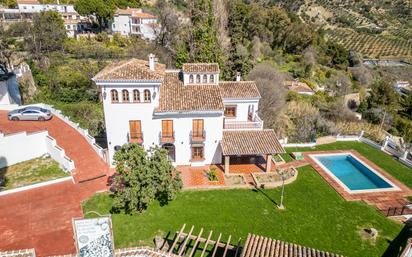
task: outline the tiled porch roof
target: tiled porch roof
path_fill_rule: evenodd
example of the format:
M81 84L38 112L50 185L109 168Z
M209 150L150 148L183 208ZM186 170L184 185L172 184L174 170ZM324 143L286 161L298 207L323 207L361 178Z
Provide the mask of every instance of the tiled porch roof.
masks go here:
M241 255L241 257L253 257L257 256L280 257L344 257L341 255L339 255L314 249L299 245L282 241L255 235L249 234Z
M221 142L222 151L224 156L231 155L254 155L265 154L284 153L285 151L279 142L276 135L274 131L270 129L265 129L261 130L243 130L223 131L223 138Z
M261 96L255 82L253 81L224 81L219 83L219 88L220 86L222 96L225 100L225 98L239 99L256 98L260 98Z

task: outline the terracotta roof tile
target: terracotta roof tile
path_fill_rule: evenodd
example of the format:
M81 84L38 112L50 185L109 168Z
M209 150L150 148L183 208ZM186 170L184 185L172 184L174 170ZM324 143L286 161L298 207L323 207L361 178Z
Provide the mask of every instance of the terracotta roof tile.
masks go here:
M216 63L185 63L184 65L183 63L182 71L185 73L196 73L198 72L203 73L203 72L218 73L219 71L219 65Z
M17 4L39 4L41 3L37 0L17 0Z
M222 96L224 98L237 98L241 99L250 98L260 98L261 96L255 82L253 81L226 81L218 83L221 90Z
M262 130L237 130L223 131L223 138L221 142L222 149L223 155L248 155L265 154L284 153L285 151L279 142L275 133L274 130L268 129L264 129Z
M117 9L115 13L115 15L129 15L133 17L141 18L146 19L154 19L157 17L149 13L144 12L142 9L136 8L128 8L126 9Z
M303 92L312 93L314 92L307 84L303 82L291 81L285 81L285 86L287 86L289 90L291 90L297 92Z
M92 80L98 81L105 80L130 80L137 81L135 80L156 81L162 81L165 75L165 64L155 64L155 71L150 71L148 61L136 59L132 59L130 60L124 60L110 64L98 73Z
M179 77L179 72L167 72L165 78L165 79L160 89L160 95L159 106L155 112L168 112L191 111L223 111L223 103L219 87L215 85L200 84L198 85L186 85L185 87Z
M273 239L260 236L249 234L241 255L241 257L253 257L257 256L278 257L344 257L341 255L335 254L310 248L295 244Z

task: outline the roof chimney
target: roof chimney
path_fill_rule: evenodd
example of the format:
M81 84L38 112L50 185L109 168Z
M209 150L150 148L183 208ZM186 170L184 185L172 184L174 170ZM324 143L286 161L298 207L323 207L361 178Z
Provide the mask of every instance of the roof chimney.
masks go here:
M242 73L238 72L236 74L236 80L237 82L241 81L241 74Z
M151 53L150 55L149 53L149 69L152 71L156 70L155 69L155 55Z

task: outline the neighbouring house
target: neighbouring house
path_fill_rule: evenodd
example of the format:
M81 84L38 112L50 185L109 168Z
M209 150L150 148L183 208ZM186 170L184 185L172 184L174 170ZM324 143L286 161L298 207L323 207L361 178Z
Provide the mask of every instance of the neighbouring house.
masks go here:
M145 12L141 9L133 8L129 8L125 9L117 9L114 15L113 20L110 25L111 31L114 33L119 33L124 36L128 36L133 35L142 37L144 39L153 40L155 39L160 25L159 25L157 17L149 13Z
M264 157L267 162L266 169L270 170L272 154L285 152L272 129L263 129L263 122L258 115L258 107L261 96L254 81L233 81L219 81L220 70L217 63L185 63L181 70L167 70L164 64L156 63L154 55L150 54L148 61L135 59L121 61L109 65L97 74L93 79L101 89L102 94L107 136L109 158L112 165L114 152L127 142L135 142L140 144L146 149L156 146L163 147L169 151L169 156L174 165L181 165L202 166L212 164L224 164L225 172L229 172L229 165L231 161L236 161L243 157L250 157L250 161L257 157Z
M294 80L290 81L285 81L284 84L287 88L288 90L293 91L299 94L306 95L314 95L315 92L305 83L304 82L300 82L297 80Z
M18 22L24 20L31 21L34 15L40 12L45 11L55 11L59 13L64 21L65 27L67 30L67 35L70 37L75 37L77 34L85 32L86 30L90 30L91 24L90 20L87 18L79 15L74 8L74 5L68 4L43 4L36 0L17 0L17 9L0 9L0 21L9 22L7 23Z
M412 93L412 87L409 81L396 81L394 85L395 89L399 94L408 95Z
M0 106L5 105L20 105L21 103L21 97L19 89L19 87L15 74L11 73L6 74L0 70Z

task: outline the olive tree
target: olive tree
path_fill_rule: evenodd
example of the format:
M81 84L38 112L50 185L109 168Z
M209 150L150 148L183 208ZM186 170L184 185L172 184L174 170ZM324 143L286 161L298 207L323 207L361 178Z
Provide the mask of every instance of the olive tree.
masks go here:
M114 179L112 187L114 197L113 208L116 210L123 209L128 213L134 211L141 212L146 209L153 200L158 200L162 206L174 199L182 187L182 182L178 172L177 172L168 158L167 150L160 148L154 148L147 152L139 145L134 143L130 143L122 146L114 155L114 163L116 167L117 174Z

